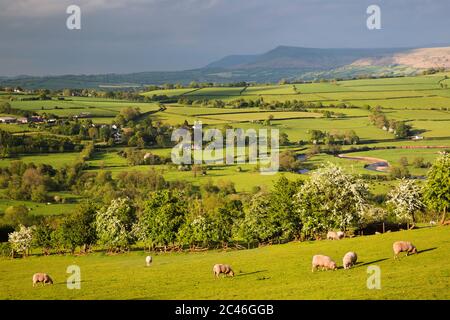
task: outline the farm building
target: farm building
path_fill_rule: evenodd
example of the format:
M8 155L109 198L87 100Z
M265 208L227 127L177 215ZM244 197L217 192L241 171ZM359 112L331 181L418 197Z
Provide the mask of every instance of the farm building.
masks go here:
M7 117L0 117L0 123L14 123L18 120L17 119L13 117L9 117L5 116Z

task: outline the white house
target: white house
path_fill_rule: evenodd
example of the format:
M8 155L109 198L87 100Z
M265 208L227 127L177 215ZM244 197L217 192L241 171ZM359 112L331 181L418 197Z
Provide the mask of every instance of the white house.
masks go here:
M16 118L12 117L4 116L6 117L0 117L0 123L14 123L18 120Z

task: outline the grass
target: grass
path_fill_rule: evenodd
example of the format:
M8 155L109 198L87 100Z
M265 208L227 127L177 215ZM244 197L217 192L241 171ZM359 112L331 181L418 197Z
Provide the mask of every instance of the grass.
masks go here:
M60 168L67 164L71 164L75 162L79 157L79 153L75 152L68 153L48 153L44 154L22 155L17 157L4 159L0 159L0 167L8 167L12 161L17 161L19 160L28 163L32 162L35 164L49 164L56 168Z
M217 250L199 253L179 253L153 254L153 265L145 268L145 252L135 251L127 254L108 256L102 253L95 253L84 256L54 255L48 257L38 256L12 260L5 258L0 259L0 299L213 299L350 299L450 299L450 271L450 243L448 239L448 227L428 227L420 229L345 239L338 241L292 242L287 244L268 246L256 249L224 252ZM393 260L392 243L398 240L409 240L418 247L419 254L401 258L399 262ZM336 271L325 271L311 272L311 259L314 254L325 254L333 258L340 268ZM70 265L78 265L81 270L81 290L66 289L66 268ZM369 290L366 285L368 277L367 266L377 265L381 271L381 290ZM231 265L236 273L234 278L213 279L212 266L216 263L226 263ZM55 285L32 288L32 275L36 272L47 272L54 278ZM342 257L350 249L358 254L358 264L350 270L342 269Z
M58 193L54 193L51 195L58 195L65 198L65 199L70 202L62 204L57 204L53 203L49 205L45 203L38 203L30 201L2 199L0 199L0 212L4 212L7 207L12 206L18 206L23 205L30 209L30 214L39 216L52 215L57 215L66 214L74 210L77 204L79 197L73 195L69 193L60 192Z
M202 116L200 117L208 120L204 121L206 122L211 119L218 120L224 120L227 122L245 122L257 120L266 120L271 114L275 120L279 119L304 118L315 118L323 116L319 113L305 112L257 112L251 113L247 112L244 114L239 113L229 114L222 114Z

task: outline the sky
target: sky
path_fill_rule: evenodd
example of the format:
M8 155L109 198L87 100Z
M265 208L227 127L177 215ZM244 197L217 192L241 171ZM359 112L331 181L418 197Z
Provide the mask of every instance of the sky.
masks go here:
M348 48L450 46L450 1L444 0L208 0L0 0L0 76L120 73L184 70L202 67L229 54L259 54L281 45L323 48ZM69 5L78 5L81 10L81 30L69 30L66 26L67 15L66 10ZM381 10L381 30L369 30L366 25L368 5L378 5Z

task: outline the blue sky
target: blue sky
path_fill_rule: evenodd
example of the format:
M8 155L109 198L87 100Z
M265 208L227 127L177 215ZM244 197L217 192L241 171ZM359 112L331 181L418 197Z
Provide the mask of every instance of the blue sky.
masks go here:
M32 75L122 73L158 70L180 70L200 67L230 54L250 54L261 53L280 45L328 48L349 47L397 47L450 45L450 0L390 0L386 1L366 0L90 0L0 0L0 76L26 74ZM79 5L82 11L81 30L67 30L66 25L66 7L72 4ZM373 3L381 7L382 30L368 30L366 26L366 8Z

